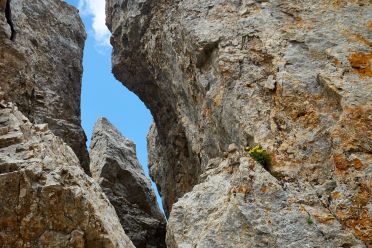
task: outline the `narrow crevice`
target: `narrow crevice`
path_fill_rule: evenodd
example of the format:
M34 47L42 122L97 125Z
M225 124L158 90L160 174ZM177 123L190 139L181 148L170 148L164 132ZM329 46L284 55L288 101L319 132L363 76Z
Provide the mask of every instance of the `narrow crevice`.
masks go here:
M7 0L6 4L5 13L6 19L8 24L9 24L11 31L11 35L10 40L13 41L15 40L16 36L16 32L14 26L14 22L13 24L12 17L11 8L10 3L11 5L11 0Z

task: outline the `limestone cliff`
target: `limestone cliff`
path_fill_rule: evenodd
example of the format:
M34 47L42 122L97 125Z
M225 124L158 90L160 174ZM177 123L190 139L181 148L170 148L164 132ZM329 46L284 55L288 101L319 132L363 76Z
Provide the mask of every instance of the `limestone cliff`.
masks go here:
M145 177L144 172L136 157L136 152L134 143L123 137L119 131L105 118L101 118L96 122L93 133L90 148L91 163L90 167L93 178L98 181L109 200L115 208L124 229L126 233L137 248L158 248L165 247L165 219L158 206L149 180Z
M126 235L112 206L97 183L84 173L74 152L62 140L49 131L47 124L32 124L13 104L2 101L0 107L0 247L4 248L39 247L65 247L88 248L93 247L118 248L135 247Z
M134 246L126 234L113 207L98 184L85 173L89 171L89 159L85 144L86 138L80 124L80 102L83 46L85 38L85 31L76 9L59 0L22 1L18 0L0 0L0 210L0 248L37 247L86 247L127 248Z
M48 123L49 127L54 134L62 138L76 153L84 169L89 172L89 159L85 144L86 138L80 123L80 103L83 47L86 36L83 25L76 9L61 0L24 1L20 0L0 0L0 86L3 90L8 100L14 102L23 113L34 123Z
M372 93L371 30L372 6L369 1L359 0L316 1L194 0L127 1L106 0L107 24L112 32L113 58L113 74L141 98L152 112L155 122L148 137L151 175L159 187L169 219L167 231L167 243L169 247L325 247L363 247L372 245L371 193L372 137L371 129ZM260 145L270 153L272 164L264 169L247 157L242 147ZM225 157L230 144L236 144L238 157L232 162Z

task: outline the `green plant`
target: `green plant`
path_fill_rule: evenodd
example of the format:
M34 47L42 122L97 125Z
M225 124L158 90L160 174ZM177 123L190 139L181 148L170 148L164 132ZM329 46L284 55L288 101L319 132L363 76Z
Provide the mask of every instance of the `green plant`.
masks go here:
M269 169L269 168L271 165L271 157L269 153L260 146L258 145L252 148L247 147L246 150L250 156L262 165L265 169Z
M310 226L311 225L314 223L312 219L311 218L310 214L308 214L307 222Z

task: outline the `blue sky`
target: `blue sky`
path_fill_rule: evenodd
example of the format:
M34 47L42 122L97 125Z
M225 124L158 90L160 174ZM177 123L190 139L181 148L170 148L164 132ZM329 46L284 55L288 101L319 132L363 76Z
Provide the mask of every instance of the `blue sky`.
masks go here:
M147 147L146 136L152 121L152 117L149 111L137 96L124 87L120 82L115 79L111 72L111 47L108 43L109 34L107 29L104 25L104 0L64 0L68 3L81 9L80 14L85 26L87 34L87 39L85 45L83 65L84 67L81 108L82 114L82 125L86 133L88 140L88 148L95 121L100 117L107 117L111 123L115 125L121 132L124 136L135 142L137 149L137 156L148 177L147 156ZM156 191L158 201L162 209L160 198Z

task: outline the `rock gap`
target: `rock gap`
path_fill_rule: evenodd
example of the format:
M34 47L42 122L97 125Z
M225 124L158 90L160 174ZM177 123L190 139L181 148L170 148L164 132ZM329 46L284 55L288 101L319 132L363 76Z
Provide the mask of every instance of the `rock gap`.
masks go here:
M13 19L12 21L11 4L11 0L7 0L6 4L5 13L6 18L7 22L9 25L11 30L11 34L10 39L11 41L15 41L16 36L16 32L14 26Z

